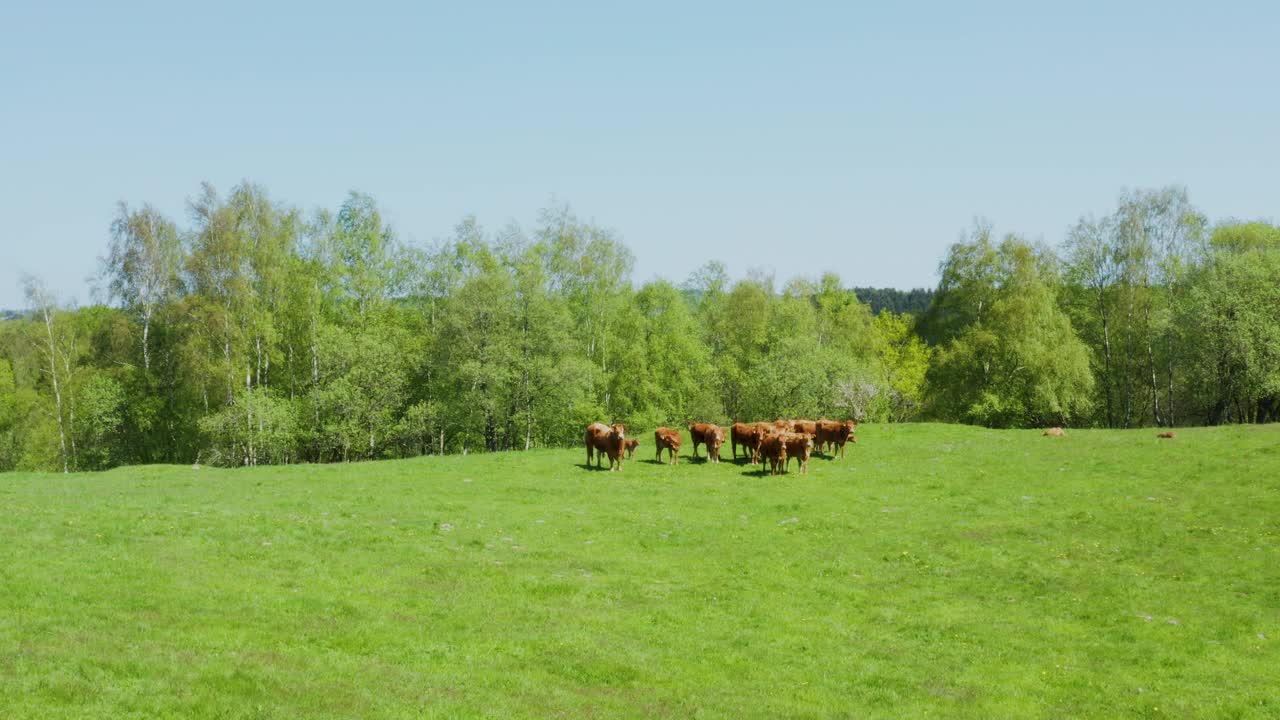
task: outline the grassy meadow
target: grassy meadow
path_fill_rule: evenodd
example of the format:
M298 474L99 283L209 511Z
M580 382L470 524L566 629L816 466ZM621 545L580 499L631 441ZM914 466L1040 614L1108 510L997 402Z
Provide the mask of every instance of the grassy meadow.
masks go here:
M863 427L844 460L813 459L810 474L772 477L733 462L655 464L651 432L621 474L584 469L585 449L426 458L358 464L225 470L171 466L123 468L100 474L0 474L0 718L888 717L1280 717L1280 425L1186 429L1164 442L1151 431L1073 431L1059 440L1032 432L918 424Z

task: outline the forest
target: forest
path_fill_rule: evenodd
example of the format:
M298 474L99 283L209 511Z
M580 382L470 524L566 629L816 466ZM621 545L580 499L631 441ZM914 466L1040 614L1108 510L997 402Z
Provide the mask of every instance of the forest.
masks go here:
M484 227L474 216L461 219L448 238L425 246L406 243L385 223L373 197L353 192L339 208L303 212L247 181L224 194L205 184L189 201L186 219L169 218L149 205L120 205L105 238L96 304L70 307L33 275L20 278L28 306L0 322L0 470L92 470L139 463L199 463L228 466L358 460L580 444L584 425L595 420L624 422L633 433L690 422L825 416L871 422L934 420L1000 427L1128 427L1270 422L1280 418L1280 227L1265 222L1211 221L1194 207L1183 187L1125 191L1106 215L1083 215L1056 248L976 221L941 257L937 288L904 292L844 286L838 274L781 279L762 268L735 280L715 261L679 281L633 282L633 254L613 229L582 221L566 206L543 209L532 226Z

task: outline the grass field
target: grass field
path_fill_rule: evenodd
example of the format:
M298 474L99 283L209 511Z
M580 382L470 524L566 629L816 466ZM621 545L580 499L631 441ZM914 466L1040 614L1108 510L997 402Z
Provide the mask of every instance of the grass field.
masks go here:
M864 426L845 460L814 459L809 476L766 477L734 463L654 465L651 434L622 474L585 470L583 450L543 451L346 465L224 470L164 466L122 469L98 475L0 475L0 718L585 717L1280 717L1280 426L1180 430L1173 441L1157 441L1154 431L1074 431L1066 438L942 425Z

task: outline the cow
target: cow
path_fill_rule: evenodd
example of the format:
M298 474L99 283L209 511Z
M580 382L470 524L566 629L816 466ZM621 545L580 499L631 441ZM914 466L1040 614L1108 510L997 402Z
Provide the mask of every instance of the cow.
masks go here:
M720 452L725 436L724 429L711 423L703 432L703 442L707 445L708 458L710 462L716 463L720 462Z
M1172 439L1176 437L1176 433L1172 431L1165 431L1167 432L1157 434L1157 438L1166 439Z
M632 459L635 451L639 444L639 439L633 438L627 438L624 442L624 446L626 451L626 455L628 460Z
M660 427L655 430L655 445L657 449L656 459L660 462L663 449L669 450L670 464L678 464L678 455L682 441L679 431L666 427Z
M781 432L774 424L766 422L761 421L754 423L753 437L755 438L755 452L751 463L756 465L759 461L759 443L766 437L777 434Z
M1047 428L1042 434L1042 436L1059 437L1065 437L1065 431L1060 427L1055 427Z
M622 469L623 452L625 445L625 428L622 424L606 425L602 423L596 422L587 426L585 437L587 452L587 463L589 467L592 460L593 449L595 451L596 467L599 469L602 455L607 455L610 462L610 472L616 468L620 473Z
M787 419L778 418L773 421L772 425L774 428L788 432L794 431L794 421Z
M782 435L786 451L786 467L789 473L789 465L793 456L798 462L798 470L800 474L807 474L809 460L814 446L813 435L806 433L786 433Z
M820 451L829 444L831 445L830 454L834 459L837 448L842 458L845 453L845 445L847 441L857 442L855 434L857 423L851 419L842 422L821 419L816 421L815 446Z
M740 444L744 449L744 455L750 458L751 464L757 464L756 451L760 435L755 425L746 423L736 422L730 428L731 449L734 459L736 459L737 448Z
M816 437L816 421L801 419L792 420L793 432L806 433Z
M708 423L693 423L688 426L689 435L690 434L693 447L693 457L697 458L698 445L705 443L704 433L715 425Z
M764 436L760 441L758 449L758 455L762 460L767 459L769 463L771 476L779 474L785 469L787 454L786 441L781 433Z

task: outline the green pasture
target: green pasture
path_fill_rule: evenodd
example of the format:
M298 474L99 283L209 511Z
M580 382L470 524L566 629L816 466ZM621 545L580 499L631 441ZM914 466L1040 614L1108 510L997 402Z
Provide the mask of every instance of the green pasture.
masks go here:
M1186 429L1164 442L1151 431L1073 431L1059 440L1032 432L918 424L864 427L843 461L814 457L809 474L771 477L734 462L655 464L651 433L621 473L586 470L584 449L441 457L357 464L224 470L171 466L122 468L101 474L0 474L0 718L393 718L632 717L707 718L1280 717L1280 425Z

